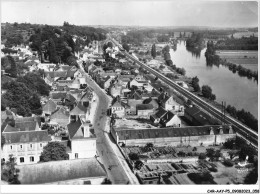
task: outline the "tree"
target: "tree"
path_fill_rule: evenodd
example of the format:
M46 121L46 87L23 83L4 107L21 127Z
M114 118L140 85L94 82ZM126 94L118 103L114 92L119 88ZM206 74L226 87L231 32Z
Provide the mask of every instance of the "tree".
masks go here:
M13 57L9 55L5 57L7 58L4 60L1 59L1 63L1 67L6 67L5 69L6 73L9 73L11 77L12 77L16 78L17 76L17 66L15 61ZM2 63L3 61L4 63L3 65Z
M29 100L34 96L35 101L36 99L33 91L27 88L25 84L20 82L15 81L11 81L11 82L6 84L5 89L6 87L7 91L6 93L2 95L2 103L4 107L9 107L16 108L17 110L17 114L23 116L31 116L31 112L32 112L30 104L33 103ZM37 100L39 105L40 100L39 97Z
M245 184L256 184L258 180L258 161L257 159L254 163L254 165L253 169L249 172L245 178L244 183Z
M139 155L136 153L130 152L128 155L131 160L139 160Z
M207 85L203 85L202 88L202 94L204 97L209 99L214 100L216 99L216 97L213 93L212 95L212 90L210 86Z
M113 48L113 43L112 42L108 42L107 45L107 47Z
M68 160L69 158L69 156L66 151L66 147L62 144L58 142L50 142L43 148L43 152L41 153L40 160L42 162L56 161L61 160Z
M151 56L153 57L154 60L156 57L156 47L154 43L152 46L151 52Z
M230 155L230 160L231 160L239 153L235 150L232 150L228 151L229 157Z
M57 64L59 61L58 62L58 57L56 51L56 47L54 42L52 38L50 38L48 44L49 42L48 49L49 59L51 63L53 63Z
M130 49L130 46L126 43L125 42L122 46L128 53Z
M111 184L113 183L109 180L111 179L105 178L101 184Z
M17 80L17 81L23 83L31 90L36 92L40 95L49 96L49 91L50 93L51 88L37 73L32 73L30 72L25 75L26 76L20 77Z
M1 132L1 145L2 149L5 143L5 138Z
M1 179L6 181L11 184L20 184L20 180L19 182L18 177L19 169L16 168L16 158L12 156L14 155L9 155L9 160L1 165Z

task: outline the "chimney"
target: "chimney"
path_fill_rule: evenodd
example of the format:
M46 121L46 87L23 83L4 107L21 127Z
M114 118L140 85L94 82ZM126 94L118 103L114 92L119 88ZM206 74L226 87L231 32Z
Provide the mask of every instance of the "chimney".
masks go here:
M230 124L229 129L229 134L233 134L234 132L232 126Z
M84 130L83 135L85 137L89 137L90 136L89 131L89 124L84 124L84 128L83 126Z

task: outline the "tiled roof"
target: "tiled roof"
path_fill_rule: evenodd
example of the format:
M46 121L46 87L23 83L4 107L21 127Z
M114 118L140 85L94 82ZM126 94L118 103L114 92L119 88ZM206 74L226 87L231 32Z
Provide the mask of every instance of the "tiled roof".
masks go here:
M62 78L66 78L67 76L67 71L47 71L45 73L44 71L46 78L48 75L52 78L56 78L58 77Z
M76 100L76 98L72 95L69 93L68 92L65 99L71 102L75 102Z
M169 95L163 92L162 92L158 98L158 102L161 103L165 103L167 101L169 101L167 100L171 97Z
M47 113L50 114L56 110L57 106L55 102L51 99L49 99L45 105L44 103L42 110Z
M52 99L57 99L55 100L60 99L64 99L66 96L67 92L52 92L51 91L50 96Z
M70 115L79 115L86 114L86 113L88 109L88 108L81 104L83 103L79 102L76 107L74 107L70 113Z
M6 144L22 143L39 142L47 142L51 140L51 139L48 135L47 131L43 130L41 131L33 131L17 132L7 133L3 132L4 138L5 136Z
M185 113L188 113L190 115L194 115L200 112L201 110L195 106L191 106L193 107L189 107L185 109Z
M59 70L63 71L67 71L71 69L71 66L67 65L61 65L59 69Z
M215 135L220 134L220 126L223 130L223 134L229 134L229 126L221 126L212 125L210 126L194 126L188 127L174 128L168 127L170 128L162 128L146 129L148 128L142 129L123 130L121 129L117 131L116 131L119 137L119 140L132 139L141 139L160 138L172 137L191 136L195 136L210 135L211 128L213 130L212 131Z
M53 122L57 122L59 124L63 126L67 124L69 121L69 114L64 108L60 108L50 116L50 120Z
M71 70L71 69L67 71L67 77L74 77L74 75L77 70Z
M30 122L37 121L37 122L40 127L41 123L41 117L39 116L35 116L33 117L17 117L15 118L15 122L19 123L20 122Z
M134 91L135 90L132 90L128 97L129 99L133 99L138 100L142 99L142 92L138 90Z
M164 116L167 112L164 108L160 107L156 110L158 111L155 113L155 117L158 118L160 118Z
M17 128L21 130L19 131L35 131L36 128L38 124L36 121L27 121L23 122L15 122L15 128Z
M152 104L137 104L136 107L137 110L150 110L154 108Z
M186 116L187 114L191 116L198 122L202 125L206 125L213 124L214 120L209 115L202 111L198 108L195 106L187 108L186 107L185 112Z
M70 139L72 139L77 132L79 129L80 131L80 125L81 127L82 123L80 119L79 118L76 122L72 122L67 125L68 130Z
M166 111L168 112L165 114L164 115L161 119L161 122L164 124L168 123L175 115L170 111Z
M143 104L152 104L154 107L154 109L156 105L158 107L159 106L157 100L150 97L150 98L145 99L143 102Z
M57 86L67 86L72 84L73 82L73 80L60 80L56 82Z
M8 124L7 124L4 129L3 132L14 132L19 131L17 128L13 127Z

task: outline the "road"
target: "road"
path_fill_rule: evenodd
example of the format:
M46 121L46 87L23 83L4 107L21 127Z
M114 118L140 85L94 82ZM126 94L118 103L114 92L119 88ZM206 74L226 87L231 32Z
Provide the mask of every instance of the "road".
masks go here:
M96 100L91 106L97 106L95 114L92 122L97 138L97 152L98 156L97 159L105 169L107 173L108 177L112 182L114 184L140 184L136 177L132 172L126 162L125 159L113 139L109 132L109 117L106 116L106 111L110 103L111 99L105 94L104 90L99 87L89 76L83 69L82 65L79 65L81 70L86 77L86 81L88 85L94 89L94 91L98 98Z
M120 52L135 62L166 83L170 86L172 87L178 92L186 97L192 101L200 107L208 112L213 116L221 120L223 117L223 113L216 108L206 102L192 93L183 88L171 80L160 73L159 73L153 69L142 63L138 60L128 53L124 51ZM226 122L232 124L234 128L238 135L242 137L249 143L257 149L258 149L258 136L257 132L254 131L228 115L226 115ZM122 50L124 50L123 49L120 44L113 39L109 36L108 38L116 45Z

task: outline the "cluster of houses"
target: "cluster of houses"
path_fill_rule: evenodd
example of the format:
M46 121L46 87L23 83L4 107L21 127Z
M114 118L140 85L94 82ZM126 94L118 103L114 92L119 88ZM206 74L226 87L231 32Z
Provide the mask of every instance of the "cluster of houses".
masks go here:
M36 163L40 161L40 156L44 146L50 141L58 141L65 146L70 159L85 158L90 158L96 156L96 137L92 128L91 130L91 121L93 116L93 112L91 108L91 104L96 99L93 89L86 84L84 76L81 73L77 68L65 65L61 65L58 69L53 68L52 71L45 71L44 76L45 82L53 88L48 97L42 97L41 102L43 111L41 116L23 117L15 114L12 109L8 109L2 112L2 121L3 135L5 138L5 143L2 149L2 159L7 161L11 153L17 158L17 165ZM49 128L55 132L51 135L49 133ZM6 122L14 119L14 123Z
M122 69L117 69L108 71L104 71L102 67L96 66L92 64L85 67L85 68L88 73L97 84L102 88L106 90L109 95L113 97L113 101L110 108L110 112L114 117L119 118L126 118L130 117L141 118L147 118L156 124L160 124L167 127L170 126L181 126L181 121L179 117L184 115L184 106L182 101L176 96L170 95L164 92L161 93L154 89L151 84L149 80L145 79L145 77L138 73L127 75L122 75Z

